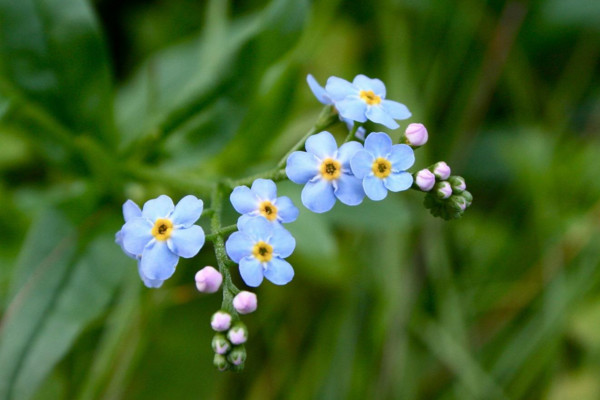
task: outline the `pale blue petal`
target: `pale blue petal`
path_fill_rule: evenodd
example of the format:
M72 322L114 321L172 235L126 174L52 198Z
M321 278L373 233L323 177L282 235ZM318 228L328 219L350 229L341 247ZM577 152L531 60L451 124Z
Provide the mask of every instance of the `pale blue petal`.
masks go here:
M343 203L347 205L353 206L357 205L361 203L363 199L365 194L363 189L361 180L357 179L354 175L342 174L337 181L337 187L335 191L335 196Z
M337 77L331 76L327 81L325 88L331 99L335 102L343 99L348 96L358 95L358 89L353 85L349 82L343 79Z
M392 141L390 137L385 133L381 132L373 132L366 138L364 148L365 146L365 150L369 152L376 158L380 157L387 158L392 149Z
M402 120L410 118L412 114L404 104L395 101L389 100L382 100L381 106L384 110L387 113L393 118L398 120Z
M172 276L179 259L177 255L170 251L165 241L158 241L154 240L146 246L142 254L141 265L141 270L144 276L153 280L165 280Z
M389 114L387 114L381 106L371 106L367 108L366 115L368 119L374 122L382 124L388 128L395 129L399 127L399 126Z
M170 239L167 241L170 249L172 251L179 256L185 258L190 258L196 255L202 247L205 241L205 235L203 229L197 225L193 225L189 228L173 229Z
M344 118L360 122L366 122L367 118L366 112L367 110L367 104L363 101L357 97L349 97L335 103L335 106L339 113L342 118Z
M285 229L280 225L276 228L275 228L269 242L273 247L273 252L281 258L285 258L290 256L294 250L296 242L293 236Z
M225 244L227 254L234 262L239 263L242 258L252 255L252 249L255 242L246 234L238 231L231 234L227 240Z
M372 79L365 76L366 75L359 74L354 78L353 82L354 86L358 87L361 90L366 90L364 91L372 90L374 94L375 94L385 99L386 94L386 90L385 86L381 80L377 79Z
M120 230L115 234L115 243L119 245L124 253L129 257L133 258L137 258L137 255L129 252L124 248L123 239L123 232L124 231Z
M288 158L286 166L286 174L291 181L298 184L304 184L314 177L319 174L320 162L314 154L298 151L291 154Z
M123 246L126 251L132 254L139 255L143 253L145 247L153 238L151 232L153 225L148 219L140 217L130 220L123 225L122 232Z
M277 285L284 285L288 283L293 279L294 273L293 267L286 261L279 258L275 257L268 263L264 271L264 275L268 280Z
M242 232L247 234L252 240L256 241L260 240L264 240L269 237L272 233L273 229L273 224L269 222L266 218L261 215L250 217L241 221L239 219L238 229Z
M187 228L193 225L200 217L203 210L203 201L192 195L187 195L178 202L171 217L172 222L176 226L182 226Z
M173 200L172 202L171 198L165 195L162 195L157 198L148 201L144 204L142 212L142 216L154 222L157 218L167 218L174 208Z
M307 82L311 90L320 103L327 105L333 104L333 102L323 87L319 85L315 78L311 74L307 74Z
M350 161L355 154L363 149L363 145L356 141L352 141L342 145L338 151L337 160L341 163L343 168L350 168Z
M387 190L384 185L383 180L372 175L364 178L363 181L363 187L366 194L370 199L376 201L383 200L387 195Z
M414 152L412 148L405 144L398 144L394 145L388 159L392 165L392 170L397 171L403 171L409 168L414 164L415 160Z
M409 189L413 183L413 178L411 174L407 172L401 172L399 173L391 173L388 177L384 179L384 184L386 188L393 192L397 192Z
M253 183L251 189L258 197L261 201L267 200L272 202L276 199L277 195L277 189L276 185L272 180L262 179L256 179Z
M365 150L361 150L355 154L350 163L352 172L358 179L362 179L368 175L372 172L372 167L375 157L369 152Z
M289 223L294 221L297 219L299 212L298 208L295 206L291 199L286 196L281 197L277 198L274 204L278 209L278 220L283 223Z
M322 213L330 210L334 205L336 201L332 184L327 180L319 178L313 181L309 181L302 190L301 197L302 203L310 210L316 213Z
M307 140L305 144L307 152L311 153L315 155L321 160L328 158L334 157L338 147L334 137L330 132L324 131L317 134L310 136Z
M232 205L237 212L241 214L246 214L257 210L259 201L255 193L251 189L246 186L236 186L230 196L230 201Z
M164 281L163 280L155 279L150 279L145 276L142 272L141 267L141 260L138 260L138 271L139 275L143 282L146 287L151 288L157 288L161 287Z
M240 274L243 280L248 286L253 287L258 287L262 283L263 279L263 268L261 263L253 257L244 257L239 263L239 268Z
M122 208L125 222L129 221L129 220L134 218L141 217L142 216L142 212L138 205L136 203L131 200L127 200L123 205Z

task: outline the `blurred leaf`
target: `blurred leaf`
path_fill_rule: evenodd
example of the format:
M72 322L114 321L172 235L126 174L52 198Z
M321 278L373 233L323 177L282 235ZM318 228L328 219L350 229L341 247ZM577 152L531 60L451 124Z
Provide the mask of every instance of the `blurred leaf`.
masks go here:
M587 0L573 0L566 2L559 0L548 0L542 3L542 16L549 21L555 23L562 25L570 25L578 27L585 27L600 31L600 24L597 22L600 21L600 2Z

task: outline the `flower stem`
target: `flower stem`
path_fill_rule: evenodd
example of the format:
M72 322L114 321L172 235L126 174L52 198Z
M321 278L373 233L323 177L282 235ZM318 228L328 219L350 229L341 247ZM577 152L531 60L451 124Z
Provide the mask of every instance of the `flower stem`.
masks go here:
M209 241L214 242L218 236L224 236L237 230L237 226L238 225L234 224L232 225L226 226L219 229L219 231L206 235L206 240Z

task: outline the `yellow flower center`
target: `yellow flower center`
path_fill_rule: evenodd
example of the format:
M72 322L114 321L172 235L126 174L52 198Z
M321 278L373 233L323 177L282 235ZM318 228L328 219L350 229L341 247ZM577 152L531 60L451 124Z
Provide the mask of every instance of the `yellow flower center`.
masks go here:
M381 103L381 97L377 95L371 90L366 91L362 89L359 93L360 98L369 105L377 105Z
M272 258L273 248L270 244L260 241L253 246L252 253L257 260L261 262L269 262Z
M164 241L170 238L173 230L173 223L168 219L159 218L157 219L153 228L151 232L156 239L160 241Z
M272 221L276 219L278 210L276 206L274 205L269 201L263 201L259 206L259 210L260 214L264 216L267 220Z
M387 159L380 157L373 162L372 166L372 170L375 176L379 178L385 178L390 175L391 171L391 163Z
M338 178L341 174L341 165L339 161L329 158L323 161L320 167L320 172L323 177L327 180L334 180Z

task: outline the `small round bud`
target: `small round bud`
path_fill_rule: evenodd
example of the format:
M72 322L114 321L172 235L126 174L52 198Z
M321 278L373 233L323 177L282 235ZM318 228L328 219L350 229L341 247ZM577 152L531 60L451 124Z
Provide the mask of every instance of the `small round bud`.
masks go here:
M450 176L448 180L452 188L454 193L459 193L463 192L466 188L466 184L464 178L463 178L459 176Z
M436 177L437 178L441 180L447 180L451 173L451 170L447 163L443 161L441 161L433 165L432 171Z
M471 205L473 198L472 194L469 192L465 190L460 194L465 200L467 204L467 208L468 207Z
M248 337L248 332L246 327L242 322L237 322L227 333L227 337L233 345L238 345L242 344L246 342Z
M437 183L434 188L436 192L437 197L441 199L445 199L449 198L452 194L452 189L450 185L447 181L443 181Z
M257 298L256 294L251 292L245 291L241 291L234 297L233 301L233 305L236 311L241 314L247 314L252 312L257 309Z
M231 348L231 344L226 338L224 334L218 333L213 337L211 345L214 352L218 354L226 354Z
M454 209L458 211L458 210L463 211L467 208L467 203L463 196L458 195L454 195L449 198L449 206Z
M436 181L435 175L427 169L423 169L418 172L415 177L415 182L421 191L426 191L424 192L430 191L433 187Z
M212 315L211 322L212 329L219 332L226 331L230 328L231 324L231 315L224 311L219 311Z
M404 135L407 143L408 144L414 147L418 147L422 146L427 143L428 139L428 134L427 130L423 124L417 123L410 123L407 128Z
M237 346L232 349L232 351L228 354L227 359L230 363L236 366L238 366L244 363L246 359L246 351L244 346Z
M196 286L199 291L205 293L212 293L216 292L219 288L221 284L223 279L221 274L214 268L210 266L206 266L197 272L195 276Z
M216 353L213 359L213 363L216 368L221 371L224 371L228 369L229 365L227 359L224 355Z

